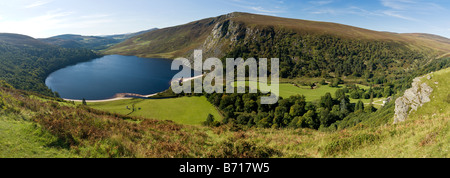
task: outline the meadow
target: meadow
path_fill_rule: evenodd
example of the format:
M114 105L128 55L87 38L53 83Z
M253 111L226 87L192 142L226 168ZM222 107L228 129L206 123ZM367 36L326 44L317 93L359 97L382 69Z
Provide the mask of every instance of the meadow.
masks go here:
M139 116L147 118L153 118L161 120L171 120L177 123L191 125L199 125L206 120L208 114L212 114L217 120L221 120L221 116L215 107L207 101L205 97L196 97L187 97L163 99L131 99L114 101L108 102L88 103L88 106L93 108L131 116ZM134 112L133 109L133 104L134 106Z
M304 95L306 99L307 102L311 102L319 100L327 93L330 93L334 98L335 96L335 92L339 89L343 88L346 85L338 85L338 87L331 87L328 85L318 85L316 88L312 89L308 86L295 86L294 84L288 83L279 83L279 93L282 98L288 98L291 96L300 95ZM374 106L374 107L378 108L382 106L383 102L386 98L374 98L373 102ZM351 103L356 103L360 100L366 105L370 105L370 99L349 99ZM367 85L356 84L357 86L366 90L370 88L371 87L365 86ZM259 89L268 91L268 89L264 88L259 88L259 84L258 87ZM246 82L246 86L248 86L250 82ZM234 85L237 85L236 81Z

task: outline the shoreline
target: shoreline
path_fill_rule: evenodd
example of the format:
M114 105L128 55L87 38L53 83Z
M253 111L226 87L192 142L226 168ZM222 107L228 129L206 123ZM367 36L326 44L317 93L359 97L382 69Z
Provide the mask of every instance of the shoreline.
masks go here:
M88 103L103 102L115 101L128 99L139 98L148 98L154 96L155 96L160 93L162 93L163 92L160 92L156 93L147 95L143 95L131 93L120 93L116 94L111 98L107 99L95 100L84 100ZM189 78L185 79L184 78L182 82L190 81L204 76L205 75L198 75L200 76L196 76ZM68 101L78 102L82 102L82 100L76 99L69 99L63 98L63 100ZM179 79L172 79L171 82L174 80L181 80Z
M115 97L109 99L95 100L84 100L88 103L103 102L115 101L129 99L138 98L146 98L157 95L158 93L147 95L141 95L129 93L123 94L125 93L120 93L122 94L116 94ZM74 99L67 99L63 98L63 100L67 101L82 102L82 100ZM139 96L137 97L129 97L128 95L135 96ZM117 96L118 95L120 96Z

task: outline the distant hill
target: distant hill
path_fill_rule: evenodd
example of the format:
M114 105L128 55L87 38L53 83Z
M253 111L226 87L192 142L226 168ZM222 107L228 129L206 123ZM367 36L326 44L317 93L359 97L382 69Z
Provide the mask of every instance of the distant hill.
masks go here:
M10 84L17 89L28 90L51 96L53 95L52 91L48 89L44 82L46 77L52 72L68 65L72 65L77 63L82 62L99 57L99 55L88 49L76 49L64 48L48 44L28 36L16 34L4 33L0 33L0 80L3 80Z
M68 48L85 48L95 50L100 50L105 49L123 41L132 37L148 32L152 31L157 29L151 29L147 30L134 33L124 34L111 35L103 36L86 36L70 34L60 35L48 38L40 39L39 40L46 43L63 47Z
M133 37L136 36L149 32L156 30L158 29L156 28L152 28L152 29L141 31L133 33L122 34L112 35L100 36L103 37L112 39L121 40L125 40Z
M7 33L0 33L0 44L6 44L16 46L31 46L35 47L42 46L49 46L49 45L33 38L29 36L19 34Z
M362 41L373 40L385 42L393 42L416 49L420 48L431 49L438 53L443 53L450 52L450 40L446 38L434 35L424 34L401 34L375 31L351 26L334 23L311 21L268 16L236 12L229 14L192 22L182 25L157 30L145 33L129 39L106 50L107 54L115 54L134 55L144 57L161 57L174 58L189 55L195 49L202 49L210 56L221 57L244 41L244 43L261 36L271 35L273 37L280 34L284 34L304 36L321 36L330 35L337 38L344 39L350 39Z

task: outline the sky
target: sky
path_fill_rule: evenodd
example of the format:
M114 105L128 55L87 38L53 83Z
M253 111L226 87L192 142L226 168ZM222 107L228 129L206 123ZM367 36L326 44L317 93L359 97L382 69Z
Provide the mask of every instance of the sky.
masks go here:
M315 0L191 0L64 0L0 0L0 33L15 33L27 35L37 38L43 38L63 34L100 35L107 35L128 33L155 28L163 28L182 24L210 17L214 17L233 12L244 12L290 18L339 23L373 30L403 33L427 33L439 35L450 38L450 1L446 0Z

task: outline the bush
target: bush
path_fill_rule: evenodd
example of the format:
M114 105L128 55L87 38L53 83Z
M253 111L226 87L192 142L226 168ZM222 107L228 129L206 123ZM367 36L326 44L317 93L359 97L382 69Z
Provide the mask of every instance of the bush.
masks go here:
M208 114L207 118L205 122L203 122L203 125L213 127L217 127L221 125L220 122L216 121L215 120L214 116L212 114Z
M212 158L268 158L274 155L282 155L279 151L269 147L257 145L252 141L244 140L245 136L241 134L240 135L233 137L228 138L227 140L220 143L215 146L212 151L208 153L207 157Z

